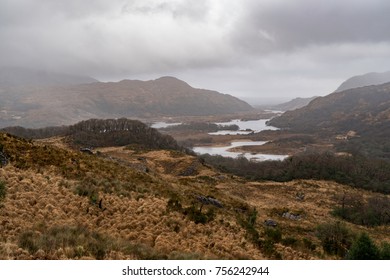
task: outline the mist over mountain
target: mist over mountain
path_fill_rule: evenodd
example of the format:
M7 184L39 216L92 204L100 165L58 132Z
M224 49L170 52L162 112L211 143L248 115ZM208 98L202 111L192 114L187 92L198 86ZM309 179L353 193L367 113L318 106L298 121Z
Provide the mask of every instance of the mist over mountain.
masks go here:
M196 116L226 114L253 110L249 104L233 96L209 90L193 88L183 81L172 77L163 77L158 79L149 81L131 80L123 80L119 82L110 82L106 83L98 82L73 85L57 85L41 87L32 86L3 88L0 92L0 97L2 101L0 105L0 127L11 126L40 127L71 124L83 120L93 118L106 118L135 117L141 118L169 116Z
M294 110L305 106L307 105L313 100L319 96L314 96L312 97L304 98L298 97L286 102L272 106L268 107L273 110L286 111Z
M44 86L67 85L73 85L98 82L96 79L86 76L74 75L59 73L50 72L41 70L23 68L11 67L0 68L0 88L16 87L37 86Z
M382 73L376 73L374 72L356 76L349 78L338 87L335 92L339 92L345 90L360 87L372 85L377 85L386 83L390 82L390 71Z

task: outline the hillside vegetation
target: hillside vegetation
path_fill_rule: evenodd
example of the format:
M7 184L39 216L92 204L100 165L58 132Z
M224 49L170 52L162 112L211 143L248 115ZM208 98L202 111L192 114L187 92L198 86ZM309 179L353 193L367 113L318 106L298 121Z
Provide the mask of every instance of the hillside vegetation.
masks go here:
M0 176L0 259L335 259L358 256L360 243L367 239L360 238L360 233L365 233L377 252L376 258L386 258L389 239L389 226L385 219L378 224L362 224L351 215L353 208L370 209L371 201L386 201L388 196L354 188L329 181L295 180L288 182L254 182L215 170L196 157L171 149L143 149L132 145L96 147L93 154L86 154L70 148L68 137L61 136L33 141L0 133L0 152L7 161L1 161ZM108 122L92 121L76 125L79 131L96 133L93 137L107 139L105 135L117 132L110 123L110 132L104 131ZM121 132L136 124L123 121ZM362 208L359 202L369 208Z
M174 139L168 135L163 135L155 129L148 126L140 121L122 118L120 119L108 119L104 120L94 119L83 121L71 126L51 127L36 129L32 129L20 127L8 127L1 130L16 136L28 139L40 139L58 136L65 137L67 142L74 147L85 147L89 148L100 147L114 146L137 145L143 148L150 149L173 149L179 150L181 149Z
M211 164L222 171L229 172L253 180L268 180L284 182L296 179L306 179L329 180L359 188L381 193L390 194L390 163L384 160L368 158L363 156L339 155L329 152L321 153L309 152L294 155L283 161L275 161L253 162L243 158L235 159L218 156L202 155L202 157L207 163Z
M324 138L335 138L339 135L349 141L338 141L335 145L338 150L353 153L360 153L369 157L373 157L390 158L390 146L388 140L390 136L390 83L381 85L362 87L334 93L324 97L317 98L304 107L293 111L289 111L278 117L276 117L269 121L270 125L299 132L320 134ZM352 136L347 136L349 132Z

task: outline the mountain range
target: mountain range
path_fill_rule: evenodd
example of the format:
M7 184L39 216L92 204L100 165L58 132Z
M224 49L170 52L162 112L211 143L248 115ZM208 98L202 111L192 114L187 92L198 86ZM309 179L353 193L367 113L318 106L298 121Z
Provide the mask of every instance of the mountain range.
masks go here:
M0 127L11 126L39 127L71 124L83 120L93 118L106 118L135 117L140 118L170 116L196 116L226 114L254 110L249 104L233 96L209 90L193 88L185 82L173 77L162 77L158 79L149 81L131 80L123 80L119 82L98 82L92 78L55 74L44 75L42 71L38 73L22 70L19 76L4 71L0 79L0 97L2 101L0 105Z

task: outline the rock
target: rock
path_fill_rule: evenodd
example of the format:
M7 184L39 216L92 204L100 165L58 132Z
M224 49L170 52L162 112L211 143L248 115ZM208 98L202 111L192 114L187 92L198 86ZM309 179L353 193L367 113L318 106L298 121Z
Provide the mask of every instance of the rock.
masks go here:
M218 208L223 208L223 206L221 202L220 202L216 199L209 197L199 196L200 195L196 196L196 198L198 201L204 205L212 205Z
M92 148L88 148L84 147L85 148L80 148L80 150L81 152L93 155L94 154L92 150Z
M267 219L264 221L264 225L268 226L275 227L277 226L277 222L271 219Z
M284 212L282 215L282 217L293 220L300 220L301 218L301 216L300 215L296 215L288 212Z

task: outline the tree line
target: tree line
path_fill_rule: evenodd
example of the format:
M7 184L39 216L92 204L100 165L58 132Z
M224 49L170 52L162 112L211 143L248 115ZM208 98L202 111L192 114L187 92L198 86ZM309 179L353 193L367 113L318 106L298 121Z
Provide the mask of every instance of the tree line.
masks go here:
M355 187L388 194L390 193L390 162L385 160L369 158L362 155L340 156L330 152L321 153L311 152L306 152L289 157L282 161L270 161L258 162L250 161L243 157L235 159L218 156L202 155L203 160L223 172L227 172L253 180L267 180L283 182L298 179L307 179L330 180Z
M80 122L74 125L68 126L52 127L48 127L37 129L32 129L20 127L8 127L1 130L13 135L27 139L40 139L58 136L66 137L71 144L78 146L95 147L118 146L122 146L134 144L153 149L168 149L183 150L172 137L168 135L163 135L156 130L139 121L123 118L118 119L92 119Z

